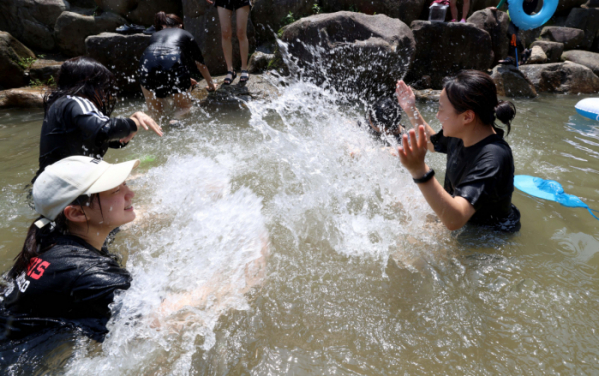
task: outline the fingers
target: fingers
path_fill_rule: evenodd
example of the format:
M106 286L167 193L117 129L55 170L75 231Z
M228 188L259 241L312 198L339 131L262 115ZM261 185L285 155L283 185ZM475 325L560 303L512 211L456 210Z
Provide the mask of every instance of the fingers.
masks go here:
M162 137L163 134L162 129L152 118L147 115L143 113L140 112L135 114L140 123L145 130L149 130L150 129L156 133L158 135Z
M427 146L427 138L425 128L422 124L418 128L418 148L426 148Z
M411 129L409 132L410 138L409 136L411 147L413 151L417 151L419 148L418 141L417 143L416 133L414 129Z

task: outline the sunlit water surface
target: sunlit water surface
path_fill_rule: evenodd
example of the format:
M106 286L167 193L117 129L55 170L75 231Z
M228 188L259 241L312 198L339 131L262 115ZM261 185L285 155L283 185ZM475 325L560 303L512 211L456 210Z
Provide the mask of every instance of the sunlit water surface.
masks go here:
M141 157L142 164L130 179L138 220L124 227L112 246L134 278L132 288L116 298L121 311L109 324L111 332L103 344L70 337L56 345L51 337L39 352L25 352L5 373L12 374L127 375L375 375L596 374L599 370L599 301L599 223L588 212L514 193L513 201L522 213L522 230L514 235L490 234L469 230L450 233L439 226L405 168L354 124L364 116L361 104L347 105L337 95L305 83L291 83L273 100L197 109L181 127L166 128L163 139L142 131L124 150L109 150L106 159L112 163ZM599 124L575 115L574 106L579 96L542 96L534 100L515 100L518 112L508 139L514 153L517 173L559 180L567 192L579 196L593 208L599 208ZM21 246L27 228L35 216L27 202L27 184L36 170L42 111L0 111L0 270L7 271ZM443 155L428 155L428 161L442 183L445 161ZM121 103L116 114L128 115L144 106L139 100ZM435 104L420 105L425 117L439 130Z

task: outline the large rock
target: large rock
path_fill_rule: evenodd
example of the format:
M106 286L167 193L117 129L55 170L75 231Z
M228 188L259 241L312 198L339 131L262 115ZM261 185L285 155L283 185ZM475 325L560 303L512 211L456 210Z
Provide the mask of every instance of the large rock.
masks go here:
M10 32L14 37L31 47L46 51L49 51L55 48L54 31L54 26L57 19L62 12L70 9L70 4L65 0L3 0L0 4L0 29Z
M58 76L62 65L64 61L60 60L46 59L37 59L31 66L29 70L29 74L31 82L38 82L44 84L50 84L58 82Z
M103 32L113 31L120 26L127 22L124 18L116 14L108 12L104 12L99 15L94 15L89 12L63 12L56 21L55 30L58 47L60 48L61 52L68 56L75 56L84 55L86 51L85 39L89 36L99 34ZM103 50L102 54L108 54L111 50Z
M526 64L542 64L547 62L548 60L547 56L544 51L540 46L533 46L531 50L531 54L529 58L526 62Z
M277 79L267 73L263 75L250 75L250 80L246 83L240 83L237 78L234 83L230 85L222 85L225 75L213 77L215 83L219 86L216 92L209 93L205 88L207 85L205 80L200 80L192 91L192 96L203 104L240 104L252 100L262 100L274 98L280 94L277 84Z
M579 29L566 27L561 27L549 26L543 28L540 36L542 40L552 41L559 42L564 44L564 50L569 50L579 48L582 44L585 38L585 32Z
M556 12L556 15L560 16L564 16L568 14L573 8L575 8L579 7L584 4L587 0L559 0L558 5Z
M463 69L485 70L491 67L494 60L494 54L490 35L486 31L467 23L448 23L421 21L413 21L412 28L416 42L416 52L411 70L406 78L409 81L416 81L425 75L431 75L432 88L441 89L444 77L454 75Z
M271 63L275 58L275 54L268 54L258 51L257 51L252 54L248 64L248 69L250 73L260 73L266 70Z
M312 8L315 3L313 0L255 0L251 14L251 18L256 30L256 38L258 44L270 40L274 40L274 35L283 25L284 18L291 12L296 20L297 19L311 15L313 13Z
M326 81L335 88L347 94L365 98L371 95L377 95L394 90L395 82L403 76L410 66L415 48L414 36L408 26L400 20L381 15L373 16L346 11L329 14L321 14L305 18L284 27L281 40L287 43L287 51L304 73L321 83Z
M512 97L522 97L533 98L537 96L537 92L532 82L519 69L512 65L498 65L494 67L491 75L497 87L498 95Z
M381 14L386 15L392 18L397 18L409 25L413 21L419 18L429 1L425 0L380 0L376 1L370 0L337 0L325 2L323 6L326 12L332 12L354 10L368 15Z
M134 23L144 25L150 25L154 23L155 14L160 11L181 15L182 7L181 0L95 0L97 4L102 10L112 12L118 14ZM205 3L205 0L196 0L201 1Z
M227 68L223 53L221 39L221 32L218 14L215 7L210 5L204 0L200 1L194 0L183 0L183 10L185 17L185 29L190 32L198 43L203 54L205 62L209 69L212 75L226 74ZM232 22L233 38L232 36L233 54L233 65L237 70L241 65L241 60L238 40L236 34L236 17L232 17ZM255 33L253 24L250 18L248 21L247 33L251 52L255 47Z
M35 59L35 54L21 43L9 33L0 31L0 85L4 88L12 88L22 86L27 84L27 79L25 76L25 59Z
M524 65L520 67L521 71L529 78L534 85L537 92L548 92L574 94L583 93L594 93L599 91L599 77L593 73L590 69L582 65L570 62L556 63L532 65Z
M542 48L547 57L547 62L549 63L556 62L560 62L562 54L564 50L564 44L559 42L541 41L536 41L532 43L531 48L538 47Z
M19 88L2 91L0 91L0 109L11 108L43 108L43 97L47 89L46 88L42 88L22 87L24 88Z
M120 92L127 94L141 92L140 85L138 81L137 70L139 66L139 59L149 44L151 37L143 34L123 35L115 33L102 33L99 35L90 36L85 40L88 55L103 64L115 74Z
M599 76L599 53L590 52L590 51L575 50L571 50L563 53L561 59L564 61L570 61L584 66L592 70L595 74L595 75Z
M591 48L595 39L598 35L599 31L599 9L593 8L586 9L582 8L575 8L569 13L565 26L567 27L580 29L584 31L584 39L581 45L581 48L587 50Z
M494 65L500 60L506 58L508 54L510 39L507 32L510 20L507 14L494 8L490 9L486 9L474 12L471 17L469 17L467 21L484 30L490 35L494 54Z

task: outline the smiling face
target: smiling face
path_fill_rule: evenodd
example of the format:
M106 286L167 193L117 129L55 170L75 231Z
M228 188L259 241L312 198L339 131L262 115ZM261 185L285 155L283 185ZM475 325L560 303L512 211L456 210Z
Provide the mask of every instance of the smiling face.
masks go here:
M134 220L136 216L132 204L132 200L135 194L124 182L116 188L106 191L100 193L101 211L96 198L93 204L84 208L86 214L89 220L90 227L107 227L111 230Z
M445 136L450 137L454 137L458 138L463 130L464 122L464 113L460 114L459 115L449 100L445 89L443 89L440 95L439 104L439 109L436 116L441 123L443 128L443 132Z

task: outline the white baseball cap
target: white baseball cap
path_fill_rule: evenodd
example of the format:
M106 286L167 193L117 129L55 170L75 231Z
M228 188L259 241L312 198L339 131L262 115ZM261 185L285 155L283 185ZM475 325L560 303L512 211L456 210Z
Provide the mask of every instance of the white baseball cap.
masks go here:
M51 222L69 205L80 196L103 192L117 187L125 181L133 169L139 165L139 160L133 160L117 164L111 164L99 159L83 156L70 156L46 167L36 180L33 186L33 198L36 211L44 217L34 224L40 228Z

